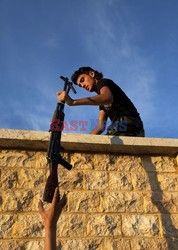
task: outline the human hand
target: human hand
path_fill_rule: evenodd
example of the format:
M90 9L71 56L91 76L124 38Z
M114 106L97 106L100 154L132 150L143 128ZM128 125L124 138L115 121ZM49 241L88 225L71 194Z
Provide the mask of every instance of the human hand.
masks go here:
M39 212L41 215L44 221L45 227L54 228L55 228L59 217L62 211L62 210L66 203L67 199L65 193L62 198L63 199L60 199L59 190L58 186L55 190L52 202L50 206L46 211L43 206L43 203L40 199L38 204Z
M65 92L67 91L59 91L58 93L57 91L58 99L60 102L64 102L68 104L70 106L72 106L74 102L74 100Z

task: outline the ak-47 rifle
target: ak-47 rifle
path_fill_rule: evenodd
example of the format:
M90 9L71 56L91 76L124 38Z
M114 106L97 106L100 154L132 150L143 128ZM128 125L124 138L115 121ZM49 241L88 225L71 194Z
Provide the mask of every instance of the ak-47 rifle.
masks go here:
M49 162L50 173L47 179L45 189L44 188L43 200L49 203L51 203L53 198L54 192L56 187L58 187L58 177L57 170L58 164L60 164L64 167L69 170L71 170L72 166L71 164L64 160L60 154L60 153L62 149L61 145L61 136L63 128L64 122L64 116L65 118L64 109L65 103L61 102L58 102L52 120L49 132L51 133L50 138L49 145L48 143L47 158L48 164ZM75 89L73 88L72 83L67 80L69 79L62 76L60 77L64 82L64 87L63 91L67 91L67 95L69 92L71 88L74 93L76 93Z

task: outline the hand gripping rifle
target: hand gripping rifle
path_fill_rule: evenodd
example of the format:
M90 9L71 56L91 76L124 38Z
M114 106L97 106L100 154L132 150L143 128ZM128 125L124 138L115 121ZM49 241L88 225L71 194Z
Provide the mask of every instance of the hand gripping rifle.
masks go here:
M44 188L43 200L49 203L51 203L53 198L54 192L56 187L58 187L58 177L57 170L58 164L60 164L64 167L69 170L71 170L72 166L71 164L64 160L60 154L61 150L62 150L61 143L61 136L63 128L64 122L64 116L65 118L64 109L65 103L59 102L58 102L54 113L49 132L51 133L50 138L49 144L48 145L47 156L47 160L49 164L50 172L50 173L47 179L45 189ZM67 95L69 92L71 88L74 93L76 93L75 89L73 88L72 83L67 80L69 79L62 76L60 77L64 82L64 87L63 91L67 91Z

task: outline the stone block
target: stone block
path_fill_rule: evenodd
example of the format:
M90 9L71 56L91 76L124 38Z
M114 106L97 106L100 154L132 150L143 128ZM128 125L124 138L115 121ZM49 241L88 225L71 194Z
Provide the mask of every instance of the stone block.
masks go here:
M85 176L85 188L88 190L100 190L107 189L108 185L109 177L108 178L108 174L107 172L95 171L87 171L84 176Z
M101 239L84 239L86 238L80 239L76 239L76 238L74 239L67 239L61 240L59 245L59 249L64 250L103 250L105 249L103 247L102 249L103 244L103 240ZM106 249L105 250L109 250L110 249Z
M109 175L109 189L114 190L123 190L127 191L129 190L133 190L132 180L131 178L131 174L129 173L114 172L110 172Z
M14 167L21 167L30 168L34 168L35 156L35 152L31 151L27 151L11 150L1 150L0 153L0 167L7 167L5 168Z
M59 169L58 172L58 177L60 190L68 191L79 190L83 190L84 186L84 175L82 171L71 170L69 171L65 169Z
M57 223L57 234L56 232L57 237L69 237L70 230L69 223L69 215L68 215L64 213L62 213L59 218L58 222Z
M139 238L141 239L134 238L136 239L131 239L131 249L138 250L146 250L144 249L151 250L168 250L168 249L172 250L176 250L177 249L172 246L175 246L175 244L169 244L167 243L171 241L169 239L161 238L153 238L155 239L149 238ZM169 247L170 246L172 247Z
M8 190L8 189L0 192L0 211L7 212L14 211L12 212L27 211L38 211L38 203L39 199L42 199L43 191L41 190L16 190L12 189Z
M132 173L132 182L134 189L134 190L141 191L153 191L160 190L159 184L158 180L157 175L156 173L152 173L150 172L147 176L147 173L135 172L136 173Z
M39 213L35 214L17 214L17 218L13 227L13 230L11 236L13 238L21 238L28 237L32 238L39 237L44 237L44 226L41 217Z
M0 249L9 250L44 250L44 241L40 240L32 240L34 241L30 240L29 241L27 240L9 240L5 241L0 241Z
M142 164L142 160L141 157L137 156L131 156L127 155L129 156L125 155L127 156L118 156L116 161L117 167L116 171L127 172L140 172L144 171L144 168Z
M159 234L159 221L158 216L150 215L122 215L122 232L125 237L151 237L158 236Z
M100 210L100 197L98 192L90 191L92 192L82 192L78 191L80 192L73 192L69 193L68 206L69 212L82 212L86 213L91 212L99 212Z
M113 238L105 239L105 242L104 242L102 250L131 250L130 245L130 240L126 239L118 239L118 236L117 239Z
M46 156L48 154L45 152L36 152L35 155L35 161L34 168L42 168L49 169L49 168Z
M16 215L12 214L0 214L0 239L9 238L13 237L12 236L12 232L15 225L16 219Z
M178 174L171 174L164 173L162 174L158 174L158 180L160 185L160 189L164 191L178 191Z
M94 168L95 170L104 171L112 171L117 170L118 166L117 168L117 155L107 154L94 154L93 157Z
M27 169L23 168L25 169L20 169L18 172L18 179L17 188L32 189L38 188L43 188L46 181L49 174L49 172L45 169Z
M102 192L101 195L101 203L102 211L105 212L132 212L142 212L144 211L143 202L143 198L139 193L133 192Z
M0 187L3 189L8 189L15 188L17 187L18 179L18 171L20 170L16 169L13 169L4 168L0 169Z
M92 154L76 153L70 155L70 163L73 167L73 169L83 170L94 169L93 156Z
M178 241L178 214L161 214L160 219L161 217L161 221L163 232L163 236L167 238L173 237L177 239Z
M175 157L161 156L151 156L153 157L148 156L144 156L142 159L143 161L143 165L146 171L157 172L159 172L164 173L164 172L168 173L168 172L172 173L176 172L176 162Z
M2 199L2 203L0 206L0 211L22 211L26 210L31 209L31 205L33 197L33 194L31 190L27 191L17 190L9 190L5 191L2 191L1 195Z
M149 193L147 192L144 196L144 200L145 212L148 213L178 213L178 193L176 192L157 192Z
M74 238L78 237L76 238L86 237L87 235L87 229L88 219L88 215L86 214L73 214L69 216L69 225L70 231L69 233L70 237L76 237Z
M50 172L46 169L37 169L31 168L33 169L26 168L23 168L19 169L1 169L1 173L0 184L3 190L4 189L19 188L30 189L37 188L41 188L43 187L49 173Z
M93 215L89 215L88 224L88 233L87 231L88 236L101 236L99 237L108 236L120 236L121 234L121 217L120 215L112 214L91 214Z

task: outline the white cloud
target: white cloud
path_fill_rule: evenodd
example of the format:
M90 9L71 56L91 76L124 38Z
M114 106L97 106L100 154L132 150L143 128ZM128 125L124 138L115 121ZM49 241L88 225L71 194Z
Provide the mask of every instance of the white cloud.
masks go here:
M60 42L59 37L53 35L53 36L46 37L45 41L44 42L44 46L48 48L49 49L56 49L60 47L61 43L61 40Z
M108 4L105 0L105 4L100 4L98 11L94 13L92 17L95 24L95 26L90 28L89 32L86 34L86 43L90 54L92 53L95 64L99 66L99 70L103 71L104 75L111 78L126 92L138 109L144 121L148 122L152 116L154 116L155 109L154 105L156 78L156 73L152 67L149 58L142 54L142 51L133 42L138 38L140 38L139 28L130 22L125 23L122 12L124 11L120 3L117 6L116 2L110 2L114 11L112 16L108 14Z

